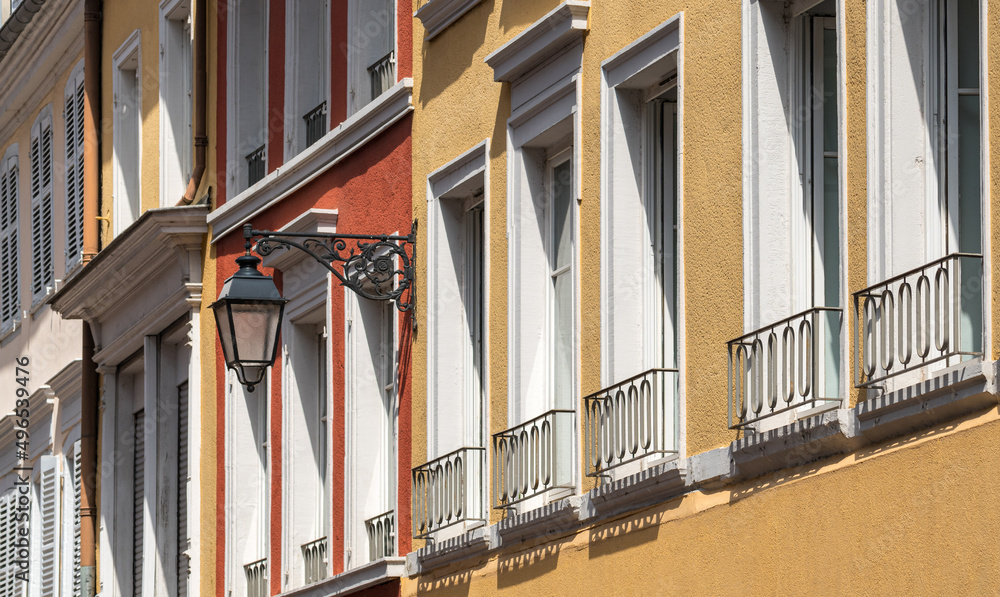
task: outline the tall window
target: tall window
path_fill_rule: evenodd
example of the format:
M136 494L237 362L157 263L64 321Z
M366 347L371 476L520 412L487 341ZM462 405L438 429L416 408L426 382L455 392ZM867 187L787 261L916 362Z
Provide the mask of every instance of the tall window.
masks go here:
M46 107L31 127L31 223L32 245L32 305L37 304L52 290L54 276L53 251L52 137L52 122L51 107Z
M232 86L228 88L231 124L228 142L229 146L229 165L227 169L231 194L235 195L262 179L267 171L267 62L268 3L264 0L243 0L230 14L230 28L229 69Z
M575 383L574 266L575 236L574 232L571 148L567 148L548 158L546 166L547 203L544 207L547 213L550 292L549 307L550 312L549 325L550 342L548 348L551 365L551 395L556 405L571 407L575 401L574 387Z
M329 129L327 112L328 108L330 57L329 38L330 19L327 0L294 0L286 4L288 29L286 36L286 120L288 124L286 160L320 139Z
M348 78L348 115L353 114L383 93L396 83L396 3L391 0L350 0L348 11L348 35L347 56Z
M395 359L396 353L394 304L355 297L352 293L344 293L347 300L347 429L347 506L346 510L347 542L346 567L352 568L394 553L396 492L396 425L398 414L395 380Z
M35 541L32 546L32 559L36 565L31 583L35 585L38 597L54 597L58 594L59 580L59 518L60 490L58 457L46 455L39 458L39 475L35 484L34 507L38 507L32 512L32 527L31 532Z
M84 141L84 79L83 62L81 61L75 68L66 85L64 96L64 109L65 135L64 139L66 183L65 197L66 229L65 268L67 272L71 270L81 261L83 244L83 201L84 169L83 165L84 155L83 147Z
M0 597L21 597L24 593L24 582L17 577L19 572L23 572L16 562L19 558L17 540L21 532L27 532L28 520L17 510L19 493L17 489L11 489L0 496Z
M233 594L241 595L260 587L266 587L269 570L267 560L270 523L269 510L269 425L267 392L270 386L267 378L250 393L237 381L234 373L227 371L227 406L226 461L232 465L227 467L226 491L227 505L226 525L227 529L227 557L228 561L227 582Z
M139 79L141 68L138 31L114 54L114 112L113 116L114 208L113 227L115 235L120 234L140 216L141 113L141 87Z
M947 213L941 218L948 223L944 230L944 253L960 252L978 254L982 253L981 161L982 157L979 40L979 0L941 0L937 6L935 32L938 37L937 49L936 96L937 107L933 124L937 132L936 152L938 204ZM963 292L961 311L961 336L964 350L982 351L981 339L983 303L982 294L977 292ZM982 272L963 267L962 288L981 288Z
M192 113L193 105L192 36L190 0L174 0L165 4L161 2L160 25L161 48L160 57L160 175L160 206L173 206L184 193L192 170Z
M297 300L293 299L286 311L291 320L285 322L282 333L284 358L284 401L285 417L283 430L285 469L284 528L286 557L283 563L285 569L284 586L288 590L326 577L327 543L329 536L331 503L327 476L329 424L327 416L329 394L327 380L327 341L325 308L316 309L303 315L296 313ZM320 296L321 304L325 306L325 296ZM326 283L319 288L328 288Z
M18 163L17 146L13 145L6 151L0 164L0 253L3 257L0 261L0 332L7 332L19 321L21 316L20 305L19 228L20 216L18 189Z

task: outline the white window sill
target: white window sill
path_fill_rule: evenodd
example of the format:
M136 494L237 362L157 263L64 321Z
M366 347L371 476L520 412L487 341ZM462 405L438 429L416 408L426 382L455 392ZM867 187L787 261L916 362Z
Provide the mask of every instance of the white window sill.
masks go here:
M387 557L361 566L315 583L280 594L280 597L322 597L344 595L351 593L405 576L405 557Z
M221 206L209 213L207 220L213 231L213 243L239 228L251 218L283 200L362 147L413 110L412 97L412 79L405 78L343 122L315 143L295 156L252 186L229 199Z

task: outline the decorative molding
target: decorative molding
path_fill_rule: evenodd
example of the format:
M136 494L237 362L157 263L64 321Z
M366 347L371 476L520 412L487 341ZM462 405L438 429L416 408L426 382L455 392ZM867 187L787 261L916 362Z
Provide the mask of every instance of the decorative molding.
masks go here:
M286 198L359 149L412 111L412 79L405 78L394 85L391 89L350 117L311 146L266 176L254 185L228 201L210 213L207 221L213 228L212 244L238 229L247 221Z
M338 209L308 209L275 232L280 233L335 234L338 215ZM285 271L303 261L308 255L303 252L287 248L262 257L262 263L264 267L274 268Z
M429 191L427 198L428 202L443 198L464 197L472 194L479 180L484 178L488 165L489 138L481 142L428 175Z
M486 57L485 61L494 71L494 80L510 82L520 77L542 63L560 50L581 39L584 32L588 30L587 22L590 5L590 1L578 0L567 0L554 9L509 41Z
M414 16L420 20L427 33L424 38L427 42L436 36L467 12L480 3L482 0L429 0L415 12Z
M344 595L406 576L406 557L387 557L333 576L325 580L291 591L281 593L281 597L328 597Z

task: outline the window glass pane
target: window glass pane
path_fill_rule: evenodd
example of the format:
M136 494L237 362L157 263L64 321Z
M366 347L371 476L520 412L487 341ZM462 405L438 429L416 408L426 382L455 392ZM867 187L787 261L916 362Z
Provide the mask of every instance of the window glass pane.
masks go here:
M834 307L839 306L839 214L838 203L839 193L838 170L838 158L834 157L824 158L823 219L823 241L822 252L824 279L824 289L823 306Z
M824 137L823 146L824 151L837 152L837 132L838 116L837 93L837 54L836 29L823 29L823 133Z
M957 0L957 40L958 84L959 88L978 89L980 85L979 80L979 17L978 0Z
M556 270L572 263L571 203L571 172L570 161L567 160L553 168L551 186L553 229L553 269Z
M573 376L573 303L572 272L568 271L554 278L553 350L554 407L559 408L572 408L574 404L572 392Z

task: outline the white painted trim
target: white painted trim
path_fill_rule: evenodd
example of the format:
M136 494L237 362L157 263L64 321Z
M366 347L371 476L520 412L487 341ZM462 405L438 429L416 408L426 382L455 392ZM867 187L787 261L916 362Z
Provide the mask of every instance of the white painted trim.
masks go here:
M287 592L281 593L282 597L327 597L351 594L357 591L383 583L391 579L406 577L405 565L406 557L390 557L378 560L341 573L318 583Z
M406 77L388 91L351 116L317 142L266 176L252 187L229 200L209 214L208 222L213 228L212 244L240 227L247 221L288 197L323 173L355 152L412 111L412 79Z
M994 342L992 331L993 310L996 299L993 289L992 262L994 258L991 228L993 206L991 192L990 149L991 145L989 108L990 104L988 77L990 70L988 43L984 42L991 39L988 34L989 12L989 1L980 0L979 34L980 68L980 91L981 163L980 167L981 179L982 230L981 237L983 260L983 343L984 359L991 359L996 357Z
M112 227L114 236L118 236L140 216L142 209L142 185L141 166L143 121L141 117L142 105L142 70L141 33L137 28L113 54L113 100L112 104L113 140L111 149L113 174L113 206ZM122 63L135 53L137 64L135 71L137 80L136 87L137 94L136 103L137 112L136 129L138 152L136 156L136 194L137 213L133 214L134 219L125 226L122 225L122 187L123 183L117 148L121 141L121 129L118 118L117 97L122 85Z
M439 232L434 210L439 210L439 202L450 195L457 201L462 195L472 193L481 183L483 190L483 289L482 302L483 315L481 359L484 364L489 363L489 328L487 316L489 312L489 232L488 221L490 208L489 195L489 154L490 140L487 138L429 174L427 180L427 272L427 296L438 296L437 278L432 272L438 258L435 253ZM441 456L432 449L437 430L430 422L432 407L436 402L438 346L429 334L427 344L427 415L426 419L428 440L427 455L428 460ZM478 433L484 443L488 434L489 376L484 366L481 376L483 399L481 418ZM426 326L429 331L437 330L437 308L428 308L426 312ZM471 445L469 438L463 438L463 445ZM463 425L468 426L468 420Z
M561 4L486 57L485 61L494 71L494 80L510 82L520 77L581 37L588 28L587 22L590 5L588 0L566 0Z
M412 15L420 20L426 32L425 41L431 40L463 15L481 2L483 0L429 0Z
M275 232L310 233L321 234L336 233L336 225L338 217L338 210L313 208L307 210L280 228ZM299 250L286 249L288 250L279 250L269 255L262 257L262 266L285 270L300 262L308 256Z
M302 116L296 110L299 86L297 82L295 41L299 34L296 28L299 20L300 2L286 2L285 34L284 121L284 137L282 141L283 163L287 162L300 152L305 150L305 139L298 139L298 125ZM330 0L325 0L324 5L324 21L326 28L326 50L323 68L325 79L323 95L327 108L327 123L328 129L331 119L331 77L330 50L332 42L331 27Z
M159 5L158 21L159 45L159 85L158 89L159 121L159 191L160 195L159 202L160 208L176 204L183 192L171 196L169 182L177 182L186 186L187 180L177 181L178 174L167 172L166 160L167 152L180 150L182 158L192 158L191 148L167 147L167 106L169 102L164 98L164 91L173 83L168 75L177 58L170 53L176 52L177 48L168 47L168 21L182 20L173 17L179 9L186 11L185 20L190 24L193 17L191 11L191 0L160 0ZM189 105L187 126L193 127L193 107ZM192 63L188 62L186 66L193 79ZM189 102L193 102L193 84L189 98ZM189 48L193 59L193 40ZM190 133L193 139L193 128Z

